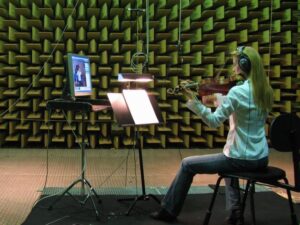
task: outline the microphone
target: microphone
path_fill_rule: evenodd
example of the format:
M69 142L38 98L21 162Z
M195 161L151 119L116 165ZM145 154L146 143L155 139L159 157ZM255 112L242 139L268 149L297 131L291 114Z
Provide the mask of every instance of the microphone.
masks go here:
M146 12L146 10L145 9L135 8L129 8L126 10L131 11L142 12Z

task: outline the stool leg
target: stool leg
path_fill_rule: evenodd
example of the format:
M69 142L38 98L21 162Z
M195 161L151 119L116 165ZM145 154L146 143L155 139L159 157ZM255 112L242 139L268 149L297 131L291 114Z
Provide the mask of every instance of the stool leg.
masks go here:
M216 199L216 195L217 195L220 184L220 183L223 178L224 177L220 176L217 181L216 184L213 195L211 201L211 202L207 211L206 214L203 224L204 225L208 225L211 215L215 200Z
M244 216L244 214L246 203L248 193L251 182L250 180L247 180L246 186L244 192L243 198L241 206L241 214L243 218Z
M255 185L255 182L251 182L250 195L250 204L252 217L252 221L254 225L256 225L255 209L254 202Z
M298 225L298 222L297 217L295 213L293 204L290 190L288 189L286 189L287 194L289 203L291 216L292 222L293 225ZM288 183L288 182L287 178L284 178L284 181L287 185Z

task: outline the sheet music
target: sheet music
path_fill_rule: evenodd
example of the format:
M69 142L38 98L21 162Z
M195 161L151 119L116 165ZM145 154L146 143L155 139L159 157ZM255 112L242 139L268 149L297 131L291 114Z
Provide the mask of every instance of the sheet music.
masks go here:
M107 94L117 120L119 124L120 124L123 126L134 125L134 121L132 117L126 102L122 93L107 93Z
M146 91L144 90L123 90L123 94L126 102L136 125L149 124L158 124L159 122L151 103L148 95Z

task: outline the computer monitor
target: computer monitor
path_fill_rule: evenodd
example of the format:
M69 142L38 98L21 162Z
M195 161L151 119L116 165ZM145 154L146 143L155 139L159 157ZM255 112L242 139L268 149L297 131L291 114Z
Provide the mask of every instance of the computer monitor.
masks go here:
M91 96L92 94L92 89L91 72L90 61L88 57L86 56L68 53L67 58L68 66L67 64L68 76L67 80L68 78L69 94L68 92L69 96L70 97L74 99L79 96Z

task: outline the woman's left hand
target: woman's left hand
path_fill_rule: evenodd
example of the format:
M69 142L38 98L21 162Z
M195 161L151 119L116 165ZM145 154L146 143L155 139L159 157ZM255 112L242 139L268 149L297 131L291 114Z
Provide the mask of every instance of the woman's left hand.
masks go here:
M195 92L188 88L184 88L183 86L182 91L182 93L190 100L192 100L196 98L197 94Z

